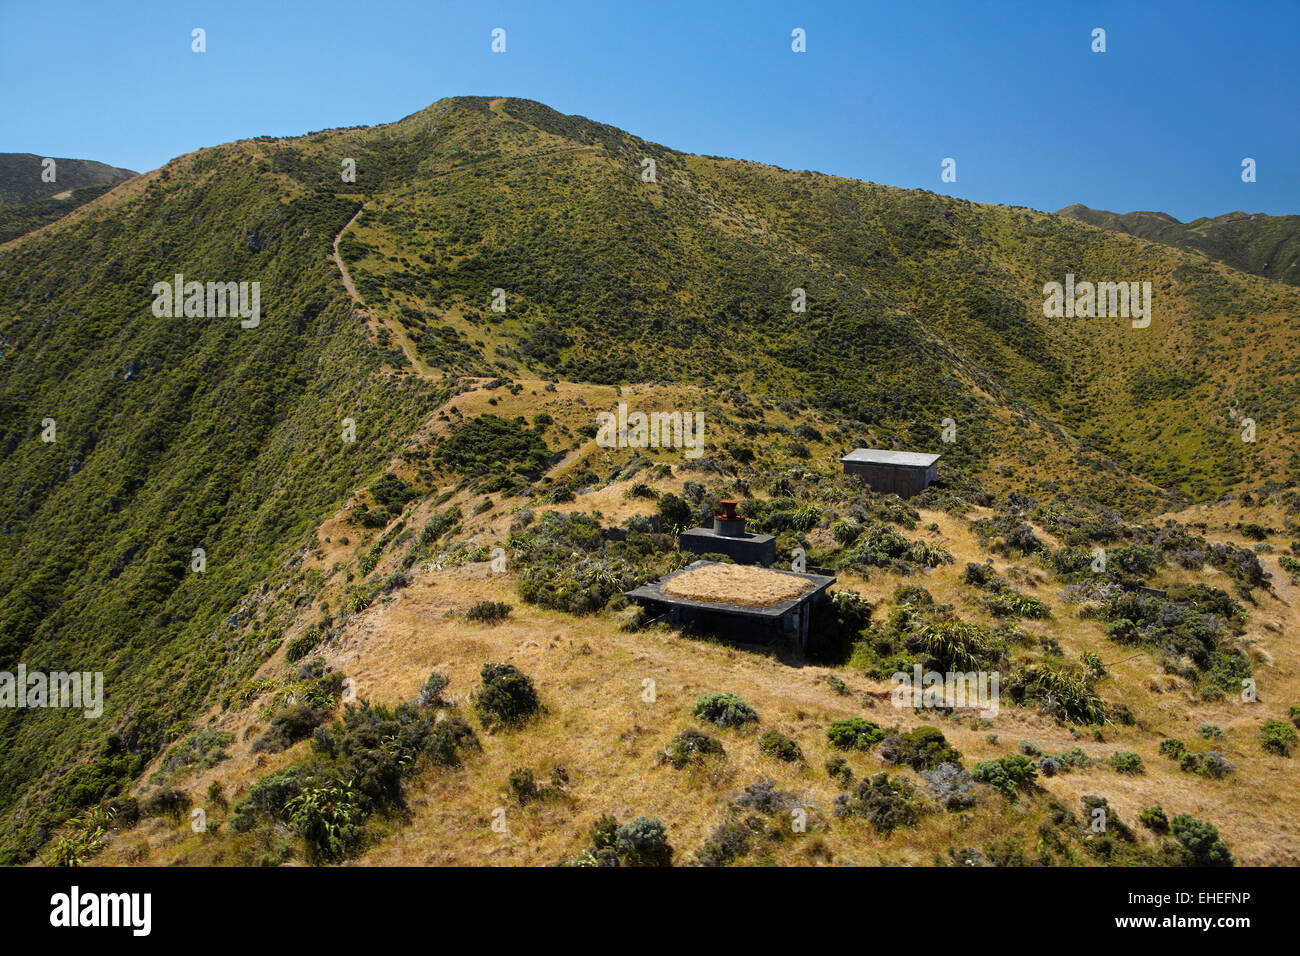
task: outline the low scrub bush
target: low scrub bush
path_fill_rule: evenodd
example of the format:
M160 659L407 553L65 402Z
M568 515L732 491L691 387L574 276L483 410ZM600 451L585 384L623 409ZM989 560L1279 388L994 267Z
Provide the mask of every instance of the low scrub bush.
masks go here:
M698 719L705 720L721 727L739 726L758 721L758 714L747 701L735 694L723 692L711 692L698 698L692 710L693 715Z
M872 825L878 833L888 833L896 829L914 827L925 812L923 799L906 779L879 773L868 779L863 779L852 794L842 794L836 798L833 811L836 817L860 816Z
M699 762L710 756L725 757L725 751L720 741L709 735L689 727L677 734L660 754L661 760L680 770L691 763Z
M948 811L955 812L972 807L975 803L975 798L972 792L974 780L972 775L955 763L943 762L931 769L921 770L921 776L926 782L928 795Z
M1158 834L1168 833L1170 825L1168 818L1160 805L1143 809L1139 815L1139 823Z
M1269 719L1264 722L1260 730L1259 738L1262 748L1267 752L1286 757L1290 757L1297 739L1297 732L1288 722L1278 719Z
M978 782L986 784L1013 801L1023 792L1029 792L1036 788L1037 770L1033 761L1021 754L1013 754L976 764L972 770L972 776Z
M282 707L272 718L266 732L254 742L251 748L253 752L277 753L310 736L314 729L330 717L328 711L299 704Z
M768 730L760 737L759 744L760 752L766 756L788 762L799 762L803 760L803 753L797 742L776 730Z
M854 717L835 721L828 726L826 733L828 739L833 747L843 750L852 749L866 751L886 737L885 732L879 725L863 718Z
M1171 829L1175 837L1189 854L1194 865L1202 866L1225 867L1234 865L1233 857L1226 844L1221 840L1217 828L1208 822L1202 821L1184 813L1175 817L1171 824Z
M485 663L481 671L481 683L473 698L475 712L486 726L501 725L510 726L519 724L536 714L540 706L536 690L532 680L513 665L505 663Z
M1144 772L1141 756L1133 752L1126 752L1122 751L1112 754L1109 760L1111 767L1117 772L1130 775L1140 774Z
M481 623L492 624L498 623L506 618L512 610L511 605L503 602L497 602L486 600L475 604L467 610L466 615L467 620Z
M960 766L962 758L960 753L948 743L942 732L935 727L923 725L903 734L886 737L881 744L880 757L888 763L904 765L918 771L933 769L944 763Z
M668 841L665 825L659 819L640 816L618 828L614 836L614 847L624 865L636 867L662 867L671 865L673 850Z

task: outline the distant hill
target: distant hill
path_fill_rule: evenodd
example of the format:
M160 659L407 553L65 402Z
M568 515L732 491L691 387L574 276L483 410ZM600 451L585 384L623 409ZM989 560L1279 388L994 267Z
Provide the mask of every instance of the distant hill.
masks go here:
M134 171L113 167L95 161L55 158L55 182L42 181L43 157L26 153L0 153L0 244L55 221L88 202L104 194L119 182L137 175Z
M8 206L28 203L72 189L117 182L138 175L135 171L110 166L96 161L55 157L55 181L47 182L42 179L44 157L28 153L0 153L0 206Z
M1293 285L1300 285L1300 216L1274 216L1233 212L1215 217L1202 217L1185 224L1166 213L1143 211L1120 214L1104 210L1095 210L1081 204L1073 204L1058 211L1056 215L1075 219L1102 228L1198 252L1241 270Z

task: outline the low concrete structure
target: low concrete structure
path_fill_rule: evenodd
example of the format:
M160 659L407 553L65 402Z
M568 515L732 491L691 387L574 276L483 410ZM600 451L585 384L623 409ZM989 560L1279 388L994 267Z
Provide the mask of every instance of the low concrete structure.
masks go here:
M894 493L906 499L919 492L937 479L937 463L942 455L900 451L858 448L841 458L845 474L854 475L866 481L874 491L884 494Z
M810 621L815 607L823 601L827 590L837 580L834 576L772 570L773 574L789 575L808 582L811 588L797 597L769 606L759 607L721 602L706 602L681 598L664 592L663 585L675 577L696 569L718 564L710 561L697 561L681 570L668 575L655 582L624 593L628 598L639 603L663 608L670 622L700 627L744 643L772 644L784 637L797 638L805 652L810 644Z
M770 566L776 559L775 536L745 532L745 517L737 512L738 500L727 499L720 502L722 513L715 516L713 528L696 528L682 532L679 536L679 549L695 554L725 554L738 563Z

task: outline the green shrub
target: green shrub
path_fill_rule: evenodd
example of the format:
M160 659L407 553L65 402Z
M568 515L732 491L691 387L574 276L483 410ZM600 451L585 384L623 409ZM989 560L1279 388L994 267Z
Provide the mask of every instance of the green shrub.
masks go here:
M231 828L237 832L242 833L252 829L260 817L268 817L279 822L288 822L284 815L284 807L290 799L300 793L304 786L304 774L301 767L293 766L285 770L268 774L260 778L250 786L247 795L234 806L230 820Z
M1297 732L1288 722L1278 719L1269 719L1264 722L1260 730L1259 738L1261 745L1265 751L1282 756L1290 756L1297 739Z
M538 798L538 787L531 769L523 768L518 768L511 771L508 778L508 789L511 796L520 804L526 804Z
M975 623L954 619L925 621L918 631L912 634L908 641L909 650L923 658L927 670L961 672L980 671L999 658L1002 652L997 641L987 628Z
M272 718L266 732L253 743L251 751L275 753L282 751L297 742L311 736L313 730L328 718L329 712L323 709L317 709L303 704L284 706Z
M1112 768L1117 772L1132 775L1139 774L1144 772L1141 756L1133 752L1120 752L1112 753L1109 761Z
M831 524L831 533L835 540L843 545L852 545L862 533L862 526L852 521L838 520Z
M1187 751L1186 745L1182 740L1175 738L1169 738L1160 742L1158 750L1160 754L1176 761L1180 759Z
M1206 739L1222 739L1226 736L1224 732L1219 726L1209 723L1201 723L1197 729L1197 733L1202 737Z
M480 719L486 725L517 725L537 713L539 709L539 701L533 681L509 663L485 663L481 671L481 684L474 696L474 708Z
M320 641L321 635L319 628L314 626L289 641L286 647L285 660L290 663L296 662L306 657Z
M445 767L455 767L460 765L460 752L467 749L480 750L481 746L473 730L465 720L459 717L453 716L433 724L425 738L423 751L435 765Z
M892 593L891 600L896 605L908 605L916 607L928 607L934 605L934 600L931 594L924 586L913 584L899 584Z
M869 779L863 779L854 794L842 794L836 799L833 811L835 816L862 816L880 833L888 833L897 828L915 826L925 811L920 795L908 781L900 777L892 777L884 773L880 773Z
M589 836L592 847L598 849L614 849L616 845L619 826L616 819L612 816L607 814L602 814L594 823L590 829Z
M1016 617L1030 619L1045 619L1051 617L1050 607L1036 598L1020 593L1008 588L985 599L984 604L995 617Z
M1168 818L1160 805L1144 809L1139 815L1139 822L1155 833L1163 834L1168 832L1170 826Z
M1033 761L1021 754L1011 754L989 761L982 762L975 765L971 772L976 781L987 784L1011 800L1016 800L1019 793L1032 790L1036 787L1037 770Z
M1220 839L1218 829L1211 824L1197 819L1185 813L1177 816L1172 821L1171 828L1175 837L1190 854L1195 865L1221 867L1234 865L1234 860L1226 844Z
M161 763L157 777L169 776L181 770L192 768L199 770L207 769L228 758L227 747L235 741L234 734L207 727L196 731L174 747L165 757Z
M827 737L833 747L843 750L854 749L865 751L869 749L885 737L885 733L880 726L864 718L852 717L832 722L827 729Z
M129 829L136 826L140 816L140 807L137 798L129 796L123 796L107 801L106 806L117 825L125 829Z
M619 827L615 836L614 846L623 862L630 867L670 866L673 852L668 842L664 825L659 819L640 816Z
M768 730L760 737L759 744L760 753L787 762L798 762L803 760L803 753L797 742L776 730Z
M907 766L918 771L933 769L944 763L950 763L960 767L962 755L947 742L942 732L933 726L922 725L904 734L886 737L881 745L881 757L888 762Z
M834 755L825 762L824 767L829 777L838 781L847 788L853 783L853 773L845 758L840 755Z
M530 429L522 418L507 420L491 414L455 424L436 452L438 456L451 470L470 475L515 475L530 480L538 479L548 465L549 449L539 433Z
M285 814L304 840L309 861L313 863L326 863L340 860L356 848L363 832L359 823L361 812L354 793L348 785L329 785L305 789L285 803Z
M440 705L444 703L442 695L450 684L449 678L440 672L434 670L422 686L418 698L419 705L423 707L431 707Z
M694 512L688 503L680 497L672 493L668 493L661 496L657 505L658 513L665 531L684 530L694 527Z
M467 620L483 623L492 624L498 623L506 618L512 610L511 605L503 602L496 602L488 600L476 603L465 612Z
M709 721L720 727L738 726L757 721L758 715L747 701L735 694L724 692L710 692L697 699L692 711L696 718Z
M846 589L838 589L831 592L825 605L813 616L810 626L810 656L817 661L830 664L839 664L848 659L855 643L859 641L865 628L869 627L873 606L857 592Z
M808 504L798 508L790 515L790 527L799 532L806 532L810 530L820 522L822 518L821 509L814 505Z
M1059 721L1079 724L1100 725L1110 722L1103 702L1084 678L1053 665L1036 663L1021 668L1011 677L1007 690L1014 701L1023 702L1030 699L1040 701L1046 710Z
M1091 651L1084 651L1081 655L1081 659L1088 677L1093 680L1098 680L1106 675L1106 671L1104 663L1099 655Z
M709 756L725 756L723 745L715 738L693 728L689 728L678 733L661 753L661 759L677 769L681 769L689 763L698 762Z

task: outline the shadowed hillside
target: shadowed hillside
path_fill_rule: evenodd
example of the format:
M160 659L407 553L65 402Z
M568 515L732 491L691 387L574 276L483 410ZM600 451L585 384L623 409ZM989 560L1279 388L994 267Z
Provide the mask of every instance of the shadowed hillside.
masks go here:
M67 190L114 183L139 175L132 170L122 169L89 160L54 158L53 181L47 181L45 157L27 153L0 153L0 206L28 203Z

